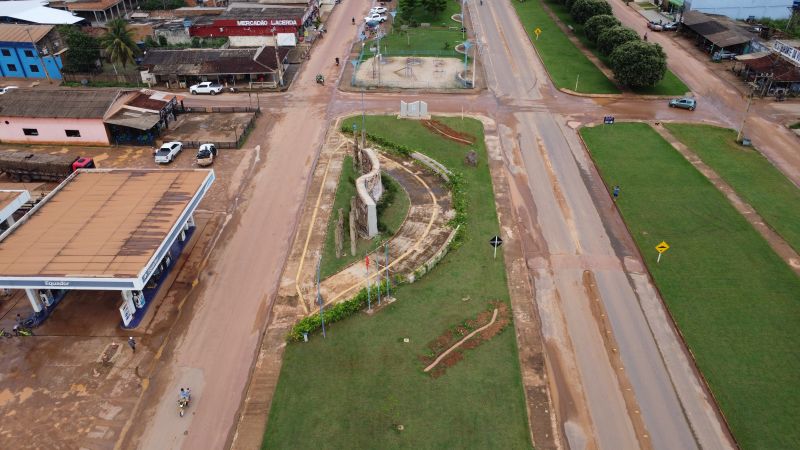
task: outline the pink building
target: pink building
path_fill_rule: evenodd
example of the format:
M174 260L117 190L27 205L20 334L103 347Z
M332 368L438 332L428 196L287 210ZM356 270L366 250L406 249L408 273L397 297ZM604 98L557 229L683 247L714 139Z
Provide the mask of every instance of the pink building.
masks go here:
M122 92L118 90L83 89L54 90L35 89L12 89L0 96L0 142L9 143L71 145L109 145L111 142L104 118Z

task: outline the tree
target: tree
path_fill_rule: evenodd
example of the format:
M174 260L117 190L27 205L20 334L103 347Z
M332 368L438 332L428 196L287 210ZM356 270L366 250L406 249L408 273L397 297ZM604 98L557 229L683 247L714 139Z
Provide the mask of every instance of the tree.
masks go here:
M96 70L98 61L100 57L100 45L96 38L83 32L80 28L73 26L62 26L58 28L59 35L63 38L68 49L65 58L65 72L90 72Z
M584 25L584 29L583 30L588 40L589 40L596 45L600 34L604 31L610 28L621 25L620 21L613 16L609 15L599 15L589 18Z
M576 0L563 0L563 2L567 10L570 11Z
M610 57L611 67L617 81L632 88L653 86L662 80L667 70L666 55L660 45L637 40L619 45L612 53Z
M447 4L447 0L420 0L422 7L433 17L438 17L440 13L446 9Z
M615 26L600 33L597 42L598 50L605 55L610 55L618 46L631 41L638 41L640 38L637 32L629 28L622 26Z
M611 6L604 0L576 0L571 7L570 12L574 20L579 24L583 24L591 17L599 15L613 15Z
M139 50L133 39L131 32L127 27L127 22L123 19L119 19L110 20L107 24L107 33L101 39L101 43L107 53L109 58L112 63L121 63L124 68L129 63L134 63L134 56L138 54Z
M398 8L399 10L399 17L404 21L408 22L412 21L414 11L418 5L418 0L399 0Z

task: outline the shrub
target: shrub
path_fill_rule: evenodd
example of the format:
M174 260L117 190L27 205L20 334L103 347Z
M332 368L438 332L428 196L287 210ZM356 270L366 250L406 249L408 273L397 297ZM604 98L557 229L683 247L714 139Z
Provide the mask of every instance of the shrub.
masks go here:
M660 45L636 40L625 43L617 47L611 54L611 67L618 82L631 87L648 87L653 86L662 80L667 70L666 55Z
M576 0L570 9L570 12L574 20L579 24L583 24L592 17L599 15L613 15L611 7L605 0Z
M605 55L609 55L619 46L627 42L633 41L637 41L640 39L638 33L631 29L623 26L616 26L603 31L599 36L597 42L598 50Z
M602 15L597 15L588 19L584 25L584 33L589 41L596 45L600 34L606 30L621 25L620 21L613 16L604 14Z

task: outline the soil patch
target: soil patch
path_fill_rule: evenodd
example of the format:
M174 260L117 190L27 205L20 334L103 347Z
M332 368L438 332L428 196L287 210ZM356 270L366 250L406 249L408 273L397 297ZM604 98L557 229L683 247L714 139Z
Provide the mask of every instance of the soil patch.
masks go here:
M475 142L475 138L468 134L459 132L436 120L423 120L422 123L427 129L446 138L463 144L470 145Z
M419 357L420 361L427 367L453 346L475 330L485 326L491 322L495 308L498 312L495 321L489 326L476 334L452 351L429 372L434 379L443 375L449 367L453 366L463 359L464 350L474 349L503 331L510 322L510 310L506 303L499 301L491 301L487 309L474 318L471 318L451 327L435 339L428 343L426 354Z

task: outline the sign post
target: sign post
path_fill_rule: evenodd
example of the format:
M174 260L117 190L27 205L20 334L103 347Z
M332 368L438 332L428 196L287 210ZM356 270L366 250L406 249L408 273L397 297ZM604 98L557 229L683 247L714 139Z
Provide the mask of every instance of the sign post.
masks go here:
M538 39L542 31L542 30L538 27L534 29L534 33L536 37L537 42L538 40Z
M497 248L502 245L502 240L499 236L495 236L491 238L489 242L490 244L494 249L494 259L496 259Z
M365 258L367 282L368 302L368 311L371 312L371 293L369 277L369 257L368 254Z
M659 263L662 255L665 252L670 248L668 244L664 241L660 243L655 247L658 252L657 263Z

